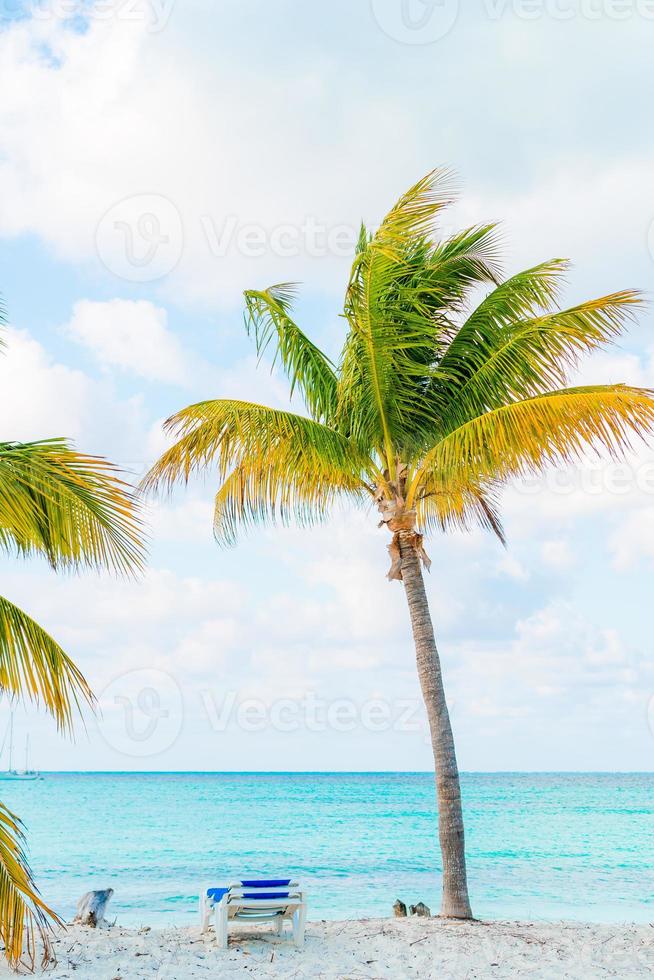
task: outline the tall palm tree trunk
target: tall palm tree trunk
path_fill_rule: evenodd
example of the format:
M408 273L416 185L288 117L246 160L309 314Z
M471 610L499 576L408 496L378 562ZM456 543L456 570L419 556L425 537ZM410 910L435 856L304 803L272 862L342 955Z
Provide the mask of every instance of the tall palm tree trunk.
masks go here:
M436 774L440 846L442 855L443 877L441 916L457 918L472 918L467 885L464 832L459 775L451 725L443 688L442 673L418 554L414 545L414 537L411 531L400 531L400 543L402 578L408 602L415 647L417 668L429 722Z

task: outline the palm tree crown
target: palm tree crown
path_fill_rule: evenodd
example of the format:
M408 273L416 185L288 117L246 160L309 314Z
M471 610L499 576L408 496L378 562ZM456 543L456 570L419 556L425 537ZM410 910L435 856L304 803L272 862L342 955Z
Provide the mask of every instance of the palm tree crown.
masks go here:
M334 365L302 331L290 315L295 287L285 284L246 293L246 325L261 355L271 347L311 417L243 401L211 400L191 405L168 420L165 427L178 439L145 477L146 488L186 481L192 473L215 465L220 485L215 500L215 533L222 542L233 543L240 527L276 520L309 524L325 517L336 497L376 503L391 531L414 527L419 532L480 523L502 537L495 493L502 481L577 458L589 447L617 453L629 447L631 437L646 434L654 420L654 402L649 391L621 385L566 387L580 356L614 340L641 300L629 289L562 310L557 302L568 263L555 258L502 281L499 271L496 226L477 226L441 240L434 235L435 218L452 199L450 174L435 170L402 196L373 235L362 228L345 296L347 333L338 365Z

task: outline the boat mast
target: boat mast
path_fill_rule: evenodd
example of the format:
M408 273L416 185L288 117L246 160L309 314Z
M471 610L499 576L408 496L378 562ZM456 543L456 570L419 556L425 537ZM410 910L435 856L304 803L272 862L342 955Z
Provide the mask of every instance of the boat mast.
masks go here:
M13 711L12 709L10 716L9 746L9 771L13 770L12 769L12 763L13 741Z

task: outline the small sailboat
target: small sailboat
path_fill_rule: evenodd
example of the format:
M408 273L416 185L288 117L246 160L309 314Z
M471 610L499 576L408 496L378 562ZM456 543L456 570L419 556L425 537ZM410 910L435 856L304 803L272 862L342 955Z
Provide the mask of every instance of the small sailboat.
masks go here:
M40 773L29 768L29 735L26 736L25 759L25 768L21 770L13 768L13 711L10 716L9 727L9 766L7 770L0 770L0 780L35 780L40 777Z

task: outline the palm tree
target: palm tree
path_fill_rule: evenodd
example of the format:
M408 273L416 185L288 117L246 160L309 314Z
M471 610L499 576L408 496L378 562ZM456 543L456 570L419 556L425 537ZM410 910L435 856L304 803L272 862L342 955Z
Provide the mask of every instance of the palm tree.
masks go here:
M556 258L502 281L498 266L498 240L494 225L477 226L442 239L435 235L435 218L452 199L450 174L435 170L402 196L373 235L362 228L345 296L344 313L347 331L337 367L302 331L290 315L295 288L287 284L245 293L246 325L261 355L270 347L306 406L307 416L243 401L213 399L189 406L171 417L164 426L177 440L144 479L144 488L166 488L212 466L217 472L214 530L219 542L233 543L239 529L277 520L309 525L326 517L337 498L377 507L391 536L389 578L402 581L408 602L419 678L426 707L435 762L442 864L442 916L471 918L467 884L461 794L453 737L421 565L430 566L422 538L427 531L480 524L504 539L496 502L500 484L551 464L578 459L587 448L619 453L653 427L654 405L650 392L623 385L567 387L567 377L582 355L614 339L639 303L638 294L627 290L561 310L556 302L567 264Z
M0 550L21 556L44 555L52 568L107 567L123 573L139 570L142 564L141 527L134 497L129 487L118 478L117 470L104 459L79 454L61 438L31 443L0 442ZM0 692L9 698L34 702L52 715L63 732L71 732L74 713L85 704L93 704L93 695L83 675L55 640L25 612L0 595ZM26 858L24 832L19 819L0 802L0 936L8 962L15 968L25 955L33 966L38 938L42 941L44 966L51 957L50 926L61 921L39 895Z

